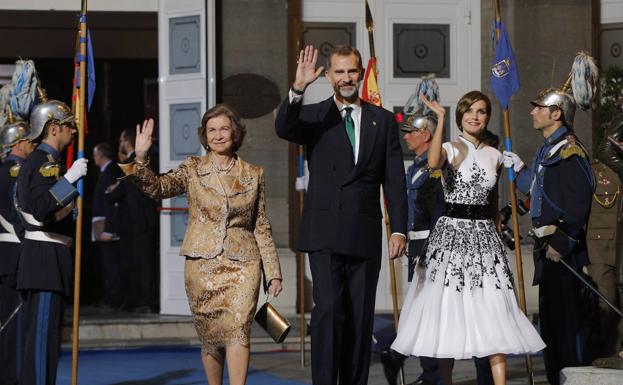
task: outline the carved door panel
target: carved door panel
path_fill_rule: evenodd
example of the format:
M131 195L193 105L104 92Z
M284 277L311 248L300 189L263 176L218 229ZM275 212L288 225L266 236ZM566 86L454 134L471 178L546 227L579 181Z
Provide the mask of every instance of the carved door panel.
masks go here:
M159 137L160 172L165 172L178 166L188 155L201 155L203 151L196 134L202 115L214 102L214 0L159 0L159 43ZM179 253L187 222L187 213L183 211L166 210L166 208L187 208L185 195L163 201L162 205L165 209L160 214L160 306L162 314L190 314L184 287L184 259Z

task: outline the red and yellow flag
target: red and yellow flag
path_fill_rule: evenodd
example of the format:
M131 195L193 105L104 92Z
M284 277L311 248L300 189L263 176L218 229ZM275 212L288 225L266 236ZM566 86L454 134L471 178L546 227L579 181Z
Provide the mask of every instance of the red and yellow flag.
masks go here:
M365 101L378 106L382 105L380 93L378 86L377 79L377 74L376 57L370 57L365 74L364 79L362 94L362 99Z

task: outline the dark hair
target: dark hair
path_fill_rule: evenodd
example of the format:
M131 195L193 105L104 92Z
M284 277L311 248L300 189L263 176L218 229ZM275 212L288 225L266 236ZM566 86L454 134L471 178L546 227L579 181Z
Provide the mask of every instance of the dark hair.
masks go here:
M461 97L457 104L455 115L456 121L458 128L462 131L461 123L463 115L469 110L470 106L476 102L481 100L485 102L486 106L487 120L484 129L486 130L491 114L492 109L490 100L487 95L479 91L475 90L467 93Z
M484 129L481 134L480 137L481 142L491 147L498 148L500 140L498 135L494 134L494 133L487 129Z
M57 125L61 130L63 125L59 123L59 120L55 119L49 119L44 125L43 129L39 136L31 141L34 143L40 143L45 139L48 137L50 129L52 125Z
M225 115L230 119L232 127L232 152L235 153L241 146L246 133L246 128L237 112L230 106L228 104L222 103L223 104L218 104L208 110L203 116L201 121L201 125L198 129L198 134L200 142L206 151L210 151L207 140L206 129L207 131L207 122L211 119L221 115Z
M328 71L331 67L331 63L333 56L346 56L355 55L358 60L358 67L363 73L363 69L362 58L360 52L355 48L351 46L343 45L338 45L333 47L327 59L325 69Z
M52 119L49 119L44 125L42 131L38 137L32 140L33 143L41 143L42 141L48 137L50 129L51 124L58 124L56 120Z
M122 131L121 135L121 139L129 142L133 148L135 147L136 131L133 129L127 129Z
M98 143L94 148L94 151L96 151L102 156L105 158L110 159L112 160L114 156L112 149L109 143L104 142L100 142L102 143Z

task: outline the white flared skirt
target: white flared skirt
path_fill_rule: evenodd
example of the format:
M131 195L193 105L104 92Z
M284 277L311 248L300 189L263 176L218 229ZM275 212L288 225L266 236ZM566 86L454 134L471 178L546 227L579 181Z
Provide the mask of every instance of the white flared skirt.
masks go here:
M391 348L405 355L445 358L465 359L488 356L497 353L512 354L535 353L543 349L545 345L538 332L519 308L513 288L512 277L506 256L506 252L491 220L470 220L441 217L430 236L426 254L426 263L418 265L408 291L400 317L397 336Z

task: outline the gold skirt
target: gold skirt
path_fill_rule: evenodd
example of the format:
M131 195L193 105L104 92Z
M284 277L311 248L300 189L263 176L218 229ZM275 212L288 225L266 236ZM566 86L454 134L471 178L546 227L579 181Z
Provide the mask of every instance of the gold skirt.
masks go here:
M186 258L185 265L185 287L195 327L201 343L203 354L209 354L220 360L223 359L223 349L228 346L237 344L249 347L251 325L255 314L258 298L261 277L260 260L238 261L219 256L211 259L195 258Z

